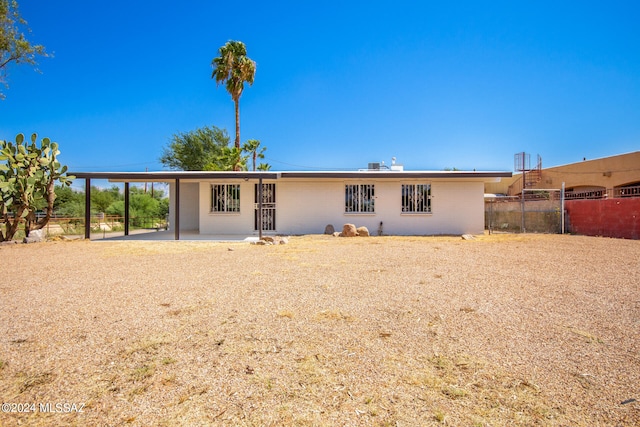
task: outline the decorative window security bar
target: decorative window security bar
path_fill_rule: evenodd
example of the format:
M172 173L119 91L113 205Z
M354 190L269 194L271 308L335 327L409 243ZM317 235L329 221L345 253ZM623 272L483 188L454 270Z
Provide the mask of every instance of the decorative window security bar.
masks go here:
M373 184L351 184L349 185L345 185L345 213L375 213L375 188Z
M240 184L214 184L210 187L212 188L211 207L211 212L222 213L235 213L240 212Z
M431 213L431 184L406 184L402 186L402 213Z

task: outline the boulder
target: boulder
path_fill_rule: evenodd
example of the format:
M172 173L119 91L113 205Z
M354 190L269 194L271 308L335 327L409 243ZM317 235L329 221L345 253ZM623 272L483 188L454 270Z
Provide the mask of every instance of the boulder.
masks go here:
M35 243L42 242L46 240L46 233L44 229L37 229L39 230L34 230L30 231L29 236L23 239L23 243Z
M325 228L324 233L326 235L332 235L335 233L335 229L333 225L332 224L328 224Z
M370 235L369 231L366 226L362 226L357 228L357 232L358 236L363 237L369 237Z
M343 224L343 229L341 233L341 237L354 237L358 235L357 232L356 226L353 224Z
M335 231L333 234L334 237L341 237L342 233L340 232Z

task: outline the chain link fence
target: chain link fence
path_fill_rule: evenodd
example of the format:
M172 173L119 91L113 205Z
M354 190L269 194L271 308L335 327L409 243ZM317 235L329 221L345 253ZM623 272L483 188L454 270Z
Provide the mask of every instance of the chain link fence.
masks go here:
M561 190L546 190L526 193L524 197L490 197L485 200L485 228L491 233L508 232L558 233L563 233L563 218L561 194Z

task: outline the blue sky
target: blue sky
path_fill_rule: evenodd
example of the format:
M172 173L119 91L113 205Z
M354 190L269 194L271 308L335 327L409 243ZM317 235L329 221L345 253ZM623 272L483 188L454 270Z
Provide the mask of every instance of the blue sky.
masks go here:
M11 66L6 100L0 102L0 138L12 140L18 132L47 136L61 144L61 161L74 171L136 171L164 169L157 159L173 134L211 125L225 128L234 136L234 105L228 93L211 79L211 60L227 40L242 40L258 66L254 86L247 86L241 99L241 140L258 139L267 147L266 158L274 170L355 169L394 157L409 170L439 170L453 167L466 170L512 170L514 153L524 151L542 156L544 167L640 150L640 3L632 1L591 2L503 1L477 2L367 1L281 2L153 1L68 1L32 2L20 1L20 10L32 30L30 41L44 44L56 57L40 60L41 75L27 66Z

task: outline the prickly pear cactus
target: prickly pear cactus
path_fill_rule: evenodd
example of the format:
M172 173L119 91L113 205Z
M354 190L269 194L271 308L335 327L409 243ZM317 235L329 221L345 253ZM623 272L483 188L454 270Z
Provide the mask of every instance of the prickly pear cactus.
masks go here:
M30 142L26 141L23 134L18 134L15 139L15 143L8 141L0 140L0 214L3 219L5 230L0 227L0 241L12 239L22 221L25 225L25 234L28 236L30 230L45 227L52 213L55 196L54 187L56 182L69 186L75 177L66 175L67 167L61 165L56 158L60 153L58 144L47 138L43 138L38 147L37 140L37 134L31 134ZM39 210L44 210L45 215L38 219L35 213Z

